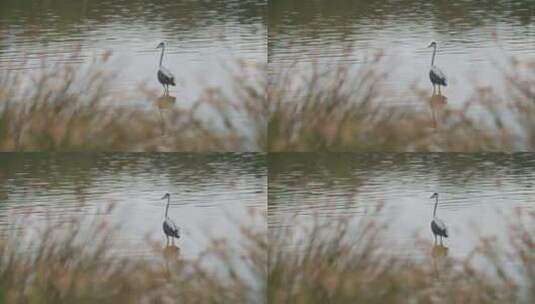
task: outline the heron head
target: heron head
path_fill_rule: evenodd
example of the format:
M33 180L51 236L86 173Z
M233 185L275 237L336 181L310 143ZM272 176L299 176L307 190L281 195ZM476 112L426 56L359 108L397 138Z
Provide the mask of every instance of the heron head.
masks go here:
M429 44L428 48L432 47L436 47L437 43L434 41Z
M160 42L157 47L158 48L163 48L165 46L164 42Z
M437 198L438 198L438 193L434 192L436 193L432 193L434 194L430 197L430 199Z
M161 198L162 200L170 197L170 195L171 194L167 193Z

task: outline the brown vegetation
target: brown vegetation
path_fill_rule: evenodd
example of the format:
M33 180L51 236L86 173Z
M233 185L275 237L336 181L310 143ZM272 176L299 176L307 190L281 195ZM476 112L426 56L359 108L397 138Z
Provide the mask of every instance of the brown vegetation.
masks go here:
M382 86L388 75L381 66L384 57L379 53L355 73L350 73L344 64L337 64L335 68L329 65L323 67L313 66L312 71L302 74L294 68L286 68L273 72L268 91L271 106L268 127L268 151L274 152L295 151L337 151L341 152L376 151L386 152L425 151L471 152L476 151L535 151L535 125L531 118L535 116L535 93L532 85L535 81L535 74L518 73L520 66L533 69L533 63L521 62L511 59L508 67L503 69L504 80L510 92L504 100L490 88L480 88L460 109L446 105L446 97L438 94L432 95L419 89L415 90L414 98L421 100L421 104L432 111L423 111L415 107L389 106L399 99L383 94Z
M87 218L71 218L51 221L43 228L26 219L13 225L14 230L0 234L0 301L4 303L168 303L291 303L532 303L535 296L535 214L519 210L509 221L510 249L500 248L492 238L482 239L480 245L462 261L447 256L448 248L420 240L411 246L422 249L423 258L414 259L393 254L384 240L385 224L378 223L373 217L363 219L357 227L347 218L333 218L325 222L317 221L297 240L292 234L301 227L293 219L287 228L270 230L268 238L265 230L256 230L245 227L241 229L242 247L233 249L224 239L215 240L198 258L190 260L182 258L178 247L168 246L162 249L161 243L147 242L154 250L154 258L119 256L113 253L113 241L117 231L101 219L89 223ZM474 266L474 259L485 259L491 267L484 269Z
M147 105L140 105L131 100L133 95L119 94L111 90L116 74L100 67L111 57L107 54L100 59L95 61L86 69L78 70L71 66L58 65L48 68L45 64L31 82L31 87L21 88L28 79L23 79L24 73L10 71L0 72L0 150L5 151L212 151L261 151L265 148L266 102L262 76L250 77L244 62L238 62L237 72L229 69L230 77L237 79L233 98L228 97L219 89L207 88L203 95L188 108L171 97L160 97L154 92L141 89L134 93L151 102ZM200 109L211 115L209 119L199 115ZM264 67L256 67L260 72Z
M304 238L296 243L291 237L291 228L272 233L270 241L268 295L268 303L531 303L535 298L535 268L535 213L528 214L520 212L512 220L509 228L512 252L496 246L492 239L482 239L480 245L464 260L457 260L447 256L448 247L438 245L432 245L425 241L418 241L413 245L421 249L424 256L423 260L407 258L396 254L383 242L385 226L371 219L363 220L357 228L350 228L348 219L336 220L321 224L316 223L312 229L306 231ZM491 269L475 268L472 260L481 258L489 262ZM517 276L511 274L507 267L512 264L516 265Z
M141 257L118 256L114 251L114 240L117 231L101 218L90 222L85 218L70 218L51 221L43 228L26 219L15 225L13 231L0 233L0 302L5 303L223 303L262 303L264 285L266 273L265 231L257 231L247 228L242 228L243 248L231 248L225 240L213 240L212 244L195 259L186 259L180 256L180 248L172 245L163 248L160 242L146 241L153 250L155 256Z

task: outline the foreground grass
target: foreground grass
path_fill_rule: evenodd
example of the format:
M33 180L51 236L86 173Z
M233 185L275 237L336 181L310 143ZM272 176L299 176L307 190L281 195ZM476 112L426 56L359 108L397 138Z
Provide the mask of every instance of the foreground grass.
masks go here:
M415 89L411 98L420 101L427 111L408 106L390 106L401 102L404 97L387 95L382 91L388 74L384 67L384 57L380 53L370 59L355 73L350 72L344 63L323 68L314 65L310 71L305 73L294 68L283 68L272 73L268 90L270 102L270 115L268 121L268 151L276 152L293 151L445 151L452 152L475 151L535 151L535 124L533 118L535 114L535 71L533 62L519 62L513 58L502 69L509 96L501 97L490 88L476 88L474 96L465 101L463 107L456 109L447 105L447 97L437 94L432 96L420 89ZM529 70L531 73L520 73L519 70Z
M384 233L387 226L368 219L361 222L359 226L350 228L348 219L334 219L327 222L316 222L298 243L291 235L296 223L280 230L272 229L267 238L265 230L241 229L242 248L232 248L223 240L215 240L199 257L192 260L182 258L177 247L169 246L162 249L162 244L146 241L154 250L154 258L118 256L113 252L115 229L101 219L71 218L52 221L44 228L26 220L14 225L13 230L0 232L0 303L306 303L533 303L535 296L535 213L518 212L511 220L508 228L512 250L498 247L492 239L482 239L480 245L464 261L447 257L447 248L419 241L412 245L422 250L424 259L408 259L392 253L385 242ZM472 261L481 258L489 262L489 269L474 268ZM517 275L510 274L512 264ZM223 267L213 267L214 262Z
M101 67L110 56L104 56L85 69L79 70L66 66L43 67L30 83L32 87L24 88L21 73L5 71L0 74L0 151L223 151L264 151L277 152L300 151L446 151L450 152L477 151L535 151L535 117L534 63L517 61L513 58L502 70L508 91L507 97L501 97L490 88L478 88L460 109L449 106L446 97L415 89L409 98L419 100L425 109L408 106L391 106L402 103L401 97L385 96L383 86L388 75L383 66L383 56L379 54L369 60L355 74L344 65L323 69L316 66L306 73L289 66L267 73L265 66L251 67L240 61L227 71L233 85L231 97L218 88L206 88L201 96L187 105L172 98L163 98L141 87L126 95L113 92L112 87L117 75ZM130 101L135 93L149 102L147 106L139 106Z
M230 97L217 88L207 88L203 94L188 107L172 98L159 97L156 93L140 87L128 93L118 93L112 90L114 81L120 76L103 67L111 56L106 54L86 68L58 65L52 66L44 60L40 71L28 81L28 73L13 71L0 72L0 151L212 151L264 151L266 143L266 100L264 79L260 76L263 67L250 67L240 61L228 72L236 84ZM131 101L136 94L149 102L146 107ZM249 76L253 68L257 77ZM29 83L29 88L22 87Z
M250 229L242 229L245 252L230 248L224 240L215 240L198 258L191 260L181 258L179 247L167 246L162 250L162 244L147 241L147 245L153 247L155 257L121 257L113 254L115 231L105 221L97 220L88 223L87 219L71 218L58 224L49 223L44 229L25 223L16 224L16 232L0 233L0 303L263 303L263 283L266 279L266 266L265 235ZM81 231L80 226L91 227L90 231Z
M296 243L291 237L291 228L271 233L269 258L268 303L470 303L532 303L535 299L535 212L527 215L519 213L511 223L509 230L512 247L511 253L493 243L493 239L482 239L480 245L464 260L456 260L447 256L447 248L439 245L433 246L427 242L420 241L413 245L421 249L425 258L421 260L408 259L392 252L384 241L385 226L371 220L366 220L356 229L350 229L348 220L329 221L323 224L316 224L306 233L306 237ZM479 258L489 262L491 269L482 270L474 267L472 261ZM512 262L520 277L511 275L506 265Z

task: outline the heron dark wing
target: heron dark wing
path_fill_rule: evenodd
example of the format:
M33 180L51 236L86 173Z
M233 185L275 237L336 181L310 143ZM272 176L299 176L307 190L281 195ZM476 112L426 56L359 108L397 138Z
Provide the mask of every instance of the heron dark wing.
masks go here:
M431 223L431 228L433 233L439 235L446 237L448 237L448 233L446 225L445 226L444 222L437 218L434 218Z
M445 75L438 67L434 66L433 65L429 73L430 79L432 83L441 85L446 86L447 86L447 80Z
M159 72L158 70L159 78L161 73L161 77L168 83L165 84L175 85L175 78L173 74L173 73L163 66L159 66Z
M158 71L158 74L157 74L159 82L166 85L170 85L174 86L176 85L174 79L174 77L170 77L164 73L160 71Z
M168 236L172 236L173 234L172 230L169 226L165 220L163 223L163 229L164 233Z
M177 238L180 238L180 230L178 226L169 218L166 218L163 225L164 225L164 232L169 235L173 236Z

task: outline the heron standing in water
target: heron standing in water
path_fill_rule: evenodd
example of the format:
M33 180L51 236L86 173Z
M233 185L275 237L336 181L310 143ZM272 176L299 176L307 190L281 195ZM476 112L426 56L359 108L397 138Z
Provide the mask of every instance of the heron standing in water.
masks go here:
M432 57L431 66L429 73L430 80L433 85L433 94L435 91L435 86L438 85L439 91L439 95L440 93L440 87L443 86L447 86L447 80L445 74L436 66L434 64L437 48L437 43L433 41L428 47L432 47L434 48Z
M161 42L157 47L157 48L161 48L161 54L159 64L159 68L157 74L158 80L162 85L164 88L164 94L169 95L169 85L175 86L176 85L175 80L175 76L166 68L162 65L165 48L165 46L164 42Z
M174 245L174 238L180 239L180 230L177 226L168 216L168 210L170 202L170 195L171 194L167 193L161 198L162 200L167 198L167 203L166 208L163 225L163 230L166 236L167 243L169 243L169 237L171 237L172 242Z
M438 193L435 192L430 198L432 199L435 198L436 200L433 213L433 218L431 222L431 229L435 239L435 244L437 240L437 235L440 236L440 243L442 246L442 237L448 238L448 233L447 228L444 222L438 218L436 216L436 212L438 204Z

